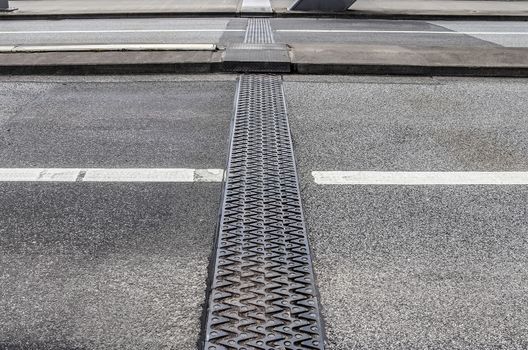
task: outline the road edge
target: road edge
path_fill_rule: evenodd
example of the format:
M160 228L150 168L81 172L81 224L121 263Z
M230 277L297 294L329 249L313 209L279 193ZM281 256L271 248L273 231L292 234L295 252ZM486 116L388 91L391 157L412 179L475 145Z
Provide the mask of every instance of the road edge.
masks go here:
M269 14L241 12L127 12L105 13L71 13L55 14L51 13L45 14L15 13L17 12L5 13L0 13L0 21L5 20L50 20L73 19L107 19L130 18L188 18L211 17L250 17L255 16L277 18L330 18L353 19L373 19L396 20L453 20L476 21L528 21L528 15L465 14L454 15L452 14L437 14L385 13L354 11L341 13L325 12L284 12L280 11Z
M528 78L528 66L457 66L437 65L433 66L417 65L335 64L294 63L290 64L290 73L282 73L280 74L317 75L371 75L446 76L486 77L509 77ZM117 75L136 74L191 74L220 73L239 74L245 71L236 71L222 62L186 62L184 63L162 63L88 64L62 65L58 64L42 65L0 65L0 76L31 75L90 75L113 74Z

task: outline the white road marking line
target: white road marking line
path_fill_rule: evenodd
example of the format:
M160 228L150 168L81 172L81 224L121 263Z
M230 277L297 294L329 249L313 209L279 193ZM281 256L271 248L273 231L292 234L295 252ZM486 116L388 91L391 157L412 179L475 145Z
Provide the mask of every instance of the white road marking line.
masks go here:
M528 35L528 31L526 32L461 32L439 31L415 31L393 30L316 30L294 29L280 29L274 31L278 32L295 33L357 33L380 34L431 34L454 35Z
M12 46L2 45L0 47L0 53L10 53L14 50L15 46L11 45Z
M94 168L51 168L47 169L43 168L0 168L0 182L221 182L224 178L224 171L221 169L187 169L167 168L163 169L159 168L122 168L116 169Z
M4 168L0 170L0 181L4 182L19 181L23 182L24 181L65 182L73 182L77 179L80 169L50 169L28 168Z
M528 185L528 172L398 172L366 171L313 171L312 175L316 184L329 185Z
M245 32L245 29L123 29L121 30L55 30L33 31L0 31L0 34L77 34L100 33L167 33L190 32Z
M87 169L87 170L82 182L194 182L194 169Z
M29 45L5 46L0 46L0 53L19 53L23 52L27 53L36 52L91 52L114 51L212 51L216 50L216 44L85 44L87 45L82 44L78 45Z
M224 171L221 169L196 169L194 172L194 181L197 182L220 182L224 180Z

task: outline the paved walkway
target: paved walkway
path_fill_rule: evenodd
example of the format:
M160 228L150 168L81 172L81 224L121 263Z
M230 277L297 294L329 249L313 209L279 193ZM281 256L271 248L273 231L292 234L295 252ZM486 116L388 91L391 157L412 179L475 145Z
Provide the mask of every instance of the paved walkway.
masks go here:
M10 2L10 6L18 8L18 10L12 14L104 14L108 13L112 14L119 13L176 13L180 12L193 13L236 13L239 0L151 0L147 1L141 0L111 0L113 1L99 0L84 1L78 0L16 0Z
M244 8L242 0L153 0L149 1L135 0L93 0L89 1L73 0L11 0L9 5L19 10L1 16L34 15L108 15L124 14L133 15L141 13L192 14L196 15L217 13L237 15ZM347 13L351 15L361 15L384 16L390 15L469 16L479 15L484 16L528 16L528 1L471 1L449 0L358 0ZM271 0L273 11L278 14L285 14L294 0Z
M517 16L528 15L528 1L472 1L450 0L359 0L349 8L349 12L370 14L375 15L388 15L392 14L409 15L444 15L463 16L482 15ZM272 0L273 9L277 12L284 12L291 4L292 0Z

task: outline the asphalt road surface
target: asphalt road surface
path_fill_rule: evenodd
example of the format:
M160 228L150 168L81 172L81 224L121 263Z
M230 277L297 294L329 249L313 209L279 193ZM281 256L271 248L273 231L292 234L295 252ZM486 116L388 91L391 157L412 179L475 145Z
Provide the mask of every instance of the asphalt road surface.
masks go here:
M301 43L370 44L389 44L393 45L430 46L505 47L528 47L528 27L525 22L445 21L406 21L327 19L270 19L276 41L291 44ZM30 45L86 44L163 43L211 43L224 45L243 41L247 20L243 18L183 19L169 19L157 18L156 20L148 19L84 19L52 21L31 20L4 21L0 23L0 45Z
M200 331L200 319L205 296L208 262L212 251L221 193L221 183L64 183L0 182L0 272L2 321L0 327L0 349L195 349ZM186 81L172 77L168 79L132 78L73 79L60 82L45 78L30 82L1 81L0 96L11 103L2 105L0 116L1 168L168 168L223 169L226 161L230 121L235 90L235 76L217 78L195 77Z
M521 349L528 346L528 282L528 240L526 234L528 223L528 186L431 185L427 186L321 185L314 182L313 171L506 171L527 171L528 163L525 156L528 149L524 95L528 92L525 80L487 80L483 79L290 77L285 86L304 198L306 213L327 330L332 349Z
M482 185L389 185L318 184L314 179L313 171L443 171L528 171L527 80L517 79L284 76L284 85L315 269L330 350L353 349L522 349L528 347L528 238L528 186ZM221 182L132 183L107 180L103 182L0 182L0 311L0 349L196 349L199 340L210 256L213 249L222 186ZM236 84L234 75L186 76L68 77L0 77L0 122L0 168L92 168L133 170L159 168L221 169L225 167Z

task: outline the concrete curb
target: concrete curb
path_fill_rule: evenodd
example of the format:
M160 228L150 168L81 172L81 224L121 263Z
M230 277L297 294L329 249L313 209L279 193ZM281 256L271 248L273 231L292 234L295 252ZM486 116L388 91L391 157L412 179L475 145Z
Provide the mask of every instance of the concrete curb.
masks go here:
M222 60L222 52L218 51L132 51L128 52L120 51L99 51L95 52L53 52L31 53L0 53L0 74L7 75L54 74L130 74L153 73L209 73L221 70Z
M35 65L0 65L0 75L58 75L139 74L193 74L216 73L239 73L229 65L223 62L187 62L185 63L151 63L129 64L63 64ZM397 75L420 76L456 76L479 77L511 77L528 78L528 65L524 67L505 67L445 66L383 65L348 64L329 64L293 63L289 67L292 74L345 75Z
M78 45L26 45L0 46L0 53L33 53L56 52L100 52L123 51L215 51L218 47L214 44L80 44Z
M395 20L452 20L475 21L528 21L528 15L494 15L472 14L462 14L458 15L446 14L417 14L395 13L386 13L354 11L350 11L345 13L304 13L300 12L280 13L274 13L274 17L281 18L325 18L348 19L372 19Z
M413 47L404 47L397 45L322 45L299 44L292 46L280 45L258 45L240 44L211 51L143 51L37 52L0 53L0 75L61 74L129 74L172 73L176 74L262 72L266 73L327 74L405 75L428 76L433 75L491 77L528 77L528 63L525 58L528 54L528 48L481 48L469 50L463 48Z
M118 75L135 74L199 74L223 72L222 64L217 62L198 62L194 63L155 63L133 64L90 64L68 65L40 65L36 66L20 65L14 65L6 66L0 64L0 75L89 75L112 74Z
M318 64L294 63L292 66L292 72L299 74L336 75L378 75L421 76L455 76L478 77L509 77L528 78L528 65L524 67L490 67L484 66L480 67L474 66L437 66L393 65L376 65L354 64Z
M256 16L261 17L288 18L325 18L358 19L375 19L398 20L449 20L480 21L484 20L489 21L528 21L528 15L499 15L465 14L456 15L446 14L421 14L389 13L385 14L374 12L368 12L350 11L343 13L321 12L312 13L300 12L276 12L269 14L260 12L256 13L222 12L149 12L137 13L133 12L111 13L81 13L59 14L47 14L9 13L0 13L0 21L5 20L49 20L72 19L105 19L128 18L188 18L211 17L252 17Z

